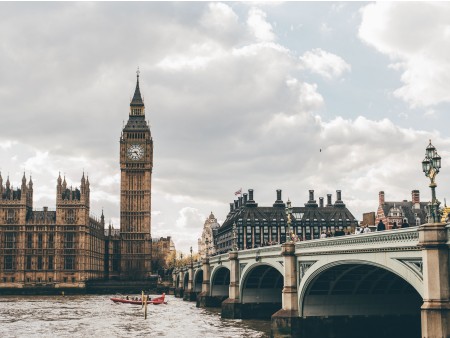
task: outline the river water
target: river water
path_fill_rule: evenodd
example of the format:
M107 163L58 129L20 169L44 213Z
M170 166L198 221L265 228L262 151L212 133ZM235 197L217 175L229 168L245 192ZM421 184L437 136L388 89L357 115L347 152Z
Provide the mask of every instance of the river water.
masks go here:
M144 319L144 312L139 305L116 304L109 300L111 296L99 295L78 295L74 296L0 296L0 337L89 337L94 336L98 338L109 337L187 337L191 338L202 337L268 337L270 333L270 321L256 320L240 320L220 319L220 309L206 309L196 308L195 302L187 302L173 296L166 296L167 305L149 305L147 319Z

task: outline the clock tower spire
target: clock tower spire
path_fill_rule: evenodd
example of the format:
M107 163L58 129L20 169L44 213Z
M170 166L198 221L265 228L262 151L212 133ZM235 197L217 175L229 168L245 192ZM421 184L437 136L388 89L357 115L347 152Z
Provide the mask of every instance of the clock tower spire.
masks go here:
M149 126L145 119L145 106L141 96L139 81L140 72L138 68L135 92L130 104L129 118L121 133L120 142L121 193L120 214L121 256L120 277L124 279L142 280L151 275L151 182L153 163L153 142Z

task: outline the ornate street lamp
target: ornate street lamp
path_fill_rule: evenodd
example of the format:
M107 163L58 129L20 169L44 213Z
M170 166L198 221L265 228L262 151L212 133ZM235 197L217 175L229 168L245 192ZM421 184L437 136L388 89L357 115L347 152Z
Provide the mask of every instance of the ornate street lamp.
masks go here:
M291 200L290 202L289 198L286 204L286 207L285 212L286 210L287 224L287 235L289 239L288 238L287 242L292 242L291 227L291 221L293 209L291 204Z
M422 168L425 175L427 177L430 179L430 186L432 193L432 200L428 207L428 223L436 223L440 221L440 212L439 207L440 203L436 197L435 189L437 185L435 181L436 175L438 174L441 167L441 158L438 154L435 147L431 143L431 139L430 142L426 149L425 159L422 162Z
M190 250L190 260L192 266L193 263L193 250L191 245Z
M210 239L206 238L205 243L205 257L206 259L209 255L209 240Z
M234 223L233 226L233 246L232 250L235 251L239 250L238 249L237 242L237 234L236 223Z

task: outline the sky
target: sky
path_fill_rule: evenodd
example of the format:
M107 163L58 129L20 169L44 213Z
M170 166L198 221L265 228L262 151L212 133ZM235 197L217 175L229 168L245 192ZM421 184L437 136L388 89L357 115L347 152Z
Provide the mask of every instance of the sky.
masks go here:
M120 227L119 184L119 138L135 87L137 66L140 70L140 86L154 143L154 159L152 191L152 238L172 236L177 250L188 252L190 245L196 250L205 219L212 211L220 223L226 218L235 191L253 189L256 202L261 206L271 206L276 199L276 189L282 189L283 199L289 198L296 207L308 201L308 190L314 190L316 198L341 190L344 202L358 220L364 212L377 211L379 191L384 190L387 201L411 200L411 191L419 188L421 201L431 200L429 181L420 168L430 138L442 158L442 168L437 178L437 196L442 202L450 196L450 136L450 3L398 2L132 2L0 2L0 170L5 182L8 175L13 186L19 186L24 172L34 180L34 209L55 208L57 178L59 171L73 187L79 186L83 171L88 174L91 185L91 213L98 216L104 211L106 221L116 228Z

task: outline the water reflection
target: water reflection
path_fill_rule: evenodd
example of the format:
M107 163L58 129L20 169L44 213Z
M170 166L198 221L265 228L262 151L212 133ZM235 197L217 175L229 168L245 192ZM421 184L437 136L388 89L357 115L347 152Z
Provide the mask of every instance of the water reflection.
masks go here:
M196 307L194 302L186 302L172 296L166 296L169 305L148 305L148 319L144 320L144 313L140 305L134 305L114 303L109 300L110 296L98 295L92 295L78 296L1 296L0 301L0 337L84 337L88 336L107 337L122 337L130 335L137 337L161 336L170 337L244 337L268 337L270 332L270 321L246 320L226 320L220 319L220 309L200 309Z

